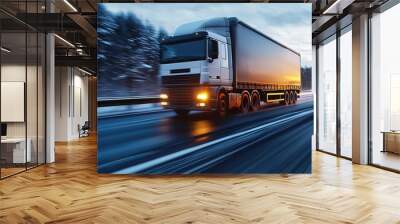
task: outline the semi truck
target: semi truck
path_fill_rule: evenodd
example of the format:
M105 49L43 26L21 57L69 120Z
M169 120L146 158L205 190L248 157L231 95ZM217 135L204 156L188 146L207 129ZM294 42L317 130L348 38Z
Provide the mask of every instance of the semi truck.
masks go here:
M222 116L234 109L238 109L243 112L255 111L260 109L261 102L269 103L278 102L288 105L296 103L299 96L301 85L301 80L300 54L279 42L234 17L222 17L185 24L178 27L173 36L168 36L160 41L160 62L161 92L160 97L162 106L169 109L173 109L178 115L186 115L192 110L215 111Z

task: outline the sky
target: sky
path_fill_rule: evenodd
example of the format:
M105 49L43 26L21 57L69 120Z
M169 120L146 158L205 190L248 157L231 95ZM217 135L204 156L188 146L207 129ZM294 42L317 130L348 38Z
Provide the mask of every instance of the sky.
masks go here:
M218 17L235 17L285 45L300 53L303 67L307 66L311 67L312 62L311 33L311 3L104 3L107 10L115 14L122 13L133 13L141 19L147 21L158 28L163 27L171 36L177 27L185 23Z

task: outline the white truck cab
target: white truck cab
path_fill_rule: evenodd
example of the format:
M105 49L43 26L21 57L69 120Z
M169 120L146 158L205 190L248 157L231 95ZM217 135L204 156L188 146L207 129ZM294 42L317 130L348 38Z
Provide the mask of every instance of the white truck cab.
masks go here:
M175 109L178 114L185 113L190 110L211 110L215 109L215 105L214 94L220 85L231 85L232 79L230 75L229 56L228 50L229 48L227 38L219 34L208 31L201 31L190 34L174 36L162 41L161 48L161 57L160 73L163 90L161 98L168 97L168 103L162 103L164 107Z
M195 33L193 40L187 39L183 41L177 42L170 41L162 45L160 73L161 77L170 76L181 75L200 74L200 84L219 84L230 81L229 73L228 48L226 38L217 34L210 32L204 33ZM197 58L197 60L192 60L193 58Z

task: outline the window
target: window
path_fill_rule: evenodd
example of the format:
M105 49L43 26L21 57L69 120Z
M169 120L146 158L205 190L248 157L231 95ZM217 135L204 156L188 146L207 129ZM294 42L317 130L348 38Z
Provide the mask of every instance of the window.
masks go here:
M220 44L221 59L222 58L224 61L226 58L226 44Z
M171 63L187 61L200 60L204 60L205 58L206 47L205 43L205 39L200 39L196 40L193 40L182 42L162 44L161 49L161 63Z
M208 54L210 58L214 59L218 58L218 53L219 55L218 48L218 42L216 40L210 39L209 38L208 45Z
M370 129L372 145L370 157L373 164L397 170L400 170L400 105L399 101L400 89L400 65L398 55L400 51L400 47L399 43L400 35L397 28L400 20L400 6L399 4L379 14L374 14L371 20L371 38L372 42L371 57L371 79L370 118L371 122Z
M8 115L1 118L2 134L2 141L0 145L0 178L4 178L11 175L18 173L45 163L45 57L45 35L32 28L27 27L8 15L0 12L0 17L14 23L12 27L0 25L0 42L1 48L0 67L1 71L0 80L1 83L0 88L2 95L0 98L0 108L1 114ZM35 1L33 2L19 2L21 13L38 13L45 1ZM6 101L10 101L10 95L14 95L15 103L12 108L19 108L11 112Z
M336 47L335 35L319 46L318 51L318 103L317 107L318 117L318 145L318 149L332 153L336 153L336 117Z
M317 105L318 119L317 125L318 133L317 146L319 150L331 153L347 158L352 158L352 66L352 26L350 25L339 31L340 36L333 35L319 45L318 52L318 101Z
M340 38L340 154L345 157L352 158L352 35L351 26L350 26L342 31Z

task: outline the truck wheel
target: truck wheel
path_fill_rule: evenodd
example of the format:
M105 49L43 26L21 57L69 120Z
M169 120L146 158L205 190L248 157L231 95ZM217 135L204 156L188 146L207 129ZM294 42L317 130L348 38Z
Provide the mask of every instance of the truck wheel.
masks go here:
M189 110L174 110L177 115L177 116L184 117L188 115L189 114Z
M293 91L294 100L293 103L296 104L298 99L298 96L296 91Z
M294 104L295 102L295 98L294 91L290 91L290 104Z
M217 112L219 116L226 116L228 112L228 101L227 96L225 92L220 92L218 96L218 99Z
M249 111L251 102L250 99L249 93L246 91L244 91L243 93L242 91L241 107L241 112L246 113Z
M285 91L284 96L284 103L285 105L289 105L290 103L290 95L288 91Z
M257 111L260 107L260 96L257 90L256 90L252 92L251 99L251 108L253 111Z

